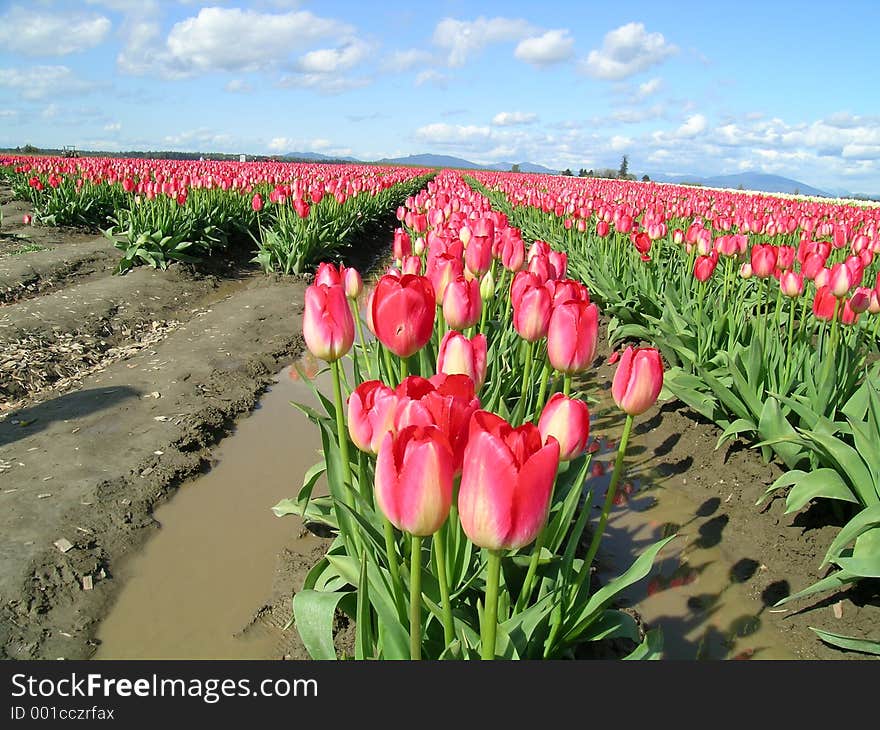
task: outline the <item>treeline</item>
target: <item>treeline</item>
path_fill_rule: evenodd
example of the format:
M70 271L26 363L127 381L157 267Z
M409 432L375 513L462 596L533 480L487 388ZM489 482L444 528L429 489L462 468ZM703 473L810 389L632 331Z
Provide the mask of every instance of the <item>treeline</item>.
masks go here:
M85 150L70 148L41 148L27 144L20 147L0 149L2 153L28 155L40 155L66 157L94 157L146 159L237 161L241 158L239 154L208 152L187 152L167 150L161 151L141 151L137 150L123 151L111 151ZM259 162L319 162L323 164L352 164L344 160L338 159L324 159L318 160L288 156L253 155L247 154L245 160Z

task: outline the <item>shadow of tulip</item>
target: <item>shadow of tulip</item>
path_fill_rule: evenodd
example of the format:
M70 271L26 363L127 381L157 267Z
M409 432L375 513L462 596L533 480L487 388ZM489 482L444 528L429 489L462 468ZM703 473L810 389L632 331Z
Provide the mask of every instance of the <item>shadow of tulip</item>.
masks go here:
M751 579L755 574L760 566L760 563L750 558L742 558L733 565L729 572L729 578L732 583L744 583Z
M696 517L709 517L715 513L719 507L721 502L720 498L716 497L713 497L706 500L699 506L695 512Z
M730 517L723 514L710 519L701 525L698 529L699 536L693 544L698 548L705 549L717 546L721 541L723 531L729 522Z
M675 475L680 475L690 469L694 461L692 456L687 456L675 462L664 462L657 465L655 469L660 476L667 477Z
M50 424L57 421L74 420L100 411L118 407L125 401L139 397L140 391L127 386L119 386L110 388L93 388L71 392L41 403L26 407L11 413L0 424L0 446L8 445L46 429Z

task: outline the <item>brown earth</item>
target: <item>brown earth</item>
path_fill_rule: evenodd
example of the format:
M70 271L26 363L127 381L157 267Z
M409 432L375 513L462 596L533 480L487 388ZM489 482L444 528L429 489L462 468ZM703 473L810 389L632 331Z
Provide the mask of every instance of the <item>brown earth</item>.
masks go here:
M252 409L272 377L300 351L303 280L268 276L238 263L209 274L178 265L163 273L140 268L123 277L111 276L117 255L107 240L78 231L20 226L23 205L6 200L0 242L0 600L0 656L11 658L81 658L93 655L96 628L119 590L114 569L156 532L153 512L184 480L209 466L214 444L232 428L236 418ZM880 612L876 583L800 602L785 613L771 613L769 607L788 592L799 590L821 577L818 562L839 527L817 506L787 517L780 499L762 511L753 504L780 472L743 446L714 447L720 431L679 404L666 402L639 418L628 463L699 504L690 521L699 537L718 540L730 565L755 565L736 581L763 607L762 620L795 657L807 658L861 658L823 645L807 628L812 625L839 633L875 638ZM320 545L308 554L280 554L274 594L242 634L275 630L289 619L289 597L320 552ZM613 369L602 363L591 380L594 387L608 389ZM294 637L279 647L279 656L305 656ZM593 433L612 433L619 423L598 417ZM26 243L38 243L44 250L18 254Z

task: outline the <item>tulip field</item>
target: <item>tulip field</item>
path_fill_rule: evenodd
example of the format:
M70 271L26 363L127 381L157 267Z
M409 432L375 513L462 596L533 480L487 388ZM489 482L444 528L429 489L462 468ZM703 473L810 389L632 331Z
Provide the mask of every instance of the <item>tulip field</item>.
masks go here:
M301 326L307 351L329 365L333 392L314 391L320 408L297 405L321 435L321 459L295 482L303 486L272 508L276 516L294 515L331 533L332 542L292 597L293 624L312 659L338 658L334 635L340 613L354 623L354 659L548 659L585 657L592 643L617 639L628 643L622 659L662 658L662 630L644 626L618 602L623 592L646 577L673 534L640 548L618 575L598 581L594 569L640 425L658 401L677 400L717 428L717 448L735 441L782 470L754 509L783 498L787 515L816 507L837 530L817 567L822 577L796 588L774 605L788 607L880 578L880 208L669 185L540 175L359 166L0 157L0 173L33 208L31 225L99 228L120 253L116 271L204 264L243 253L266 273L308 275ZM594 496L593 408L599 396L586 378L608 354L614 371L609 393L623 420L608 489ZM360 242L394 216L398 224L385 242L391 251L378 272L355 267ZM880 655L880 638L851 637L815 626L817 638L839 649Z

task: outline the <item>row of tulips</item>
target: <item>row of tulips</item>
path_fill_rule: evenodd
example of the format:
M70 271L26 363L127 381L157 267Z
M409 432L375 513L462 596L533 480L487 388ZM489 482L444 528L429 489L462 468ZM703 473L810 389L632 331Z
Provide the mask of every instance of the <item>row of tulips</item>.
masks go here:
M877 209L677 189L672 186L615 185L613 198L592 197L581 215L539 204L534 196L541 183L485 174L480 178L494 187L490 195L529 236L550 241L569 252L573 266L612 318L610 329L613 342L632 338L656 343L672 367L666 377L668 391L723 428L719 444L732 437L747 436L768 458L773 455L791 469L772 485L767 496L787 487L786 511L798 511L817 498L829 499L838 516L849 520L819 566L836 565L834 573L788 600L877 576L880 536L875 517L880 516L880 461L875 444L880 442L880 372L876 360L880 322L880 234ZM601 193L572 189L571 196Z
M0 157L0 168L10 177L17 197L31 201L36 222L46 225L79 225L102 229L123 253L120 272L141 264L163 269L175 261L196 262L236 244L256 248L255 260L267 271L303 274L319 261L343 254L354 242L355 237L379 223L406 197L422 186L427 170L341 165L172 161L90 158L83 159Z
M303 325L308 350L331 365L334 391L331 399L316 390L323 412L300 406L322 431L323 459L306 474L300 494L275 506L276 515L293 514L330 526L337 535L326 556L311 571L292 605L297 628L314 658L334 658L332 619L337 608L352 616L356 626L355 658L547 658L569 656L584 642L623 636L637 641L632 659L659 655L660 634L651 631L642 640L631 616L608 606L620 590L647 575L654 557L670 537L648 548L625 573L599 589L591 580L591 569L616 492L633 420L655 403L663 383L663 364L655 349L628 349L620 360L611 393L627 418L612 481L588 545L582 542L594 501L590 488L589 408L572 377L591 369L598 336L597 312L584 285L567 277L565 257L538 245L527 250L518 232L456 173L443 172L397 211L402 224L394 240L394 263L367 293L356 270L321 265L307 294ZM315 496L314 487L325 474L330 495ZM374 338L367 339L360 324L362 318Z

